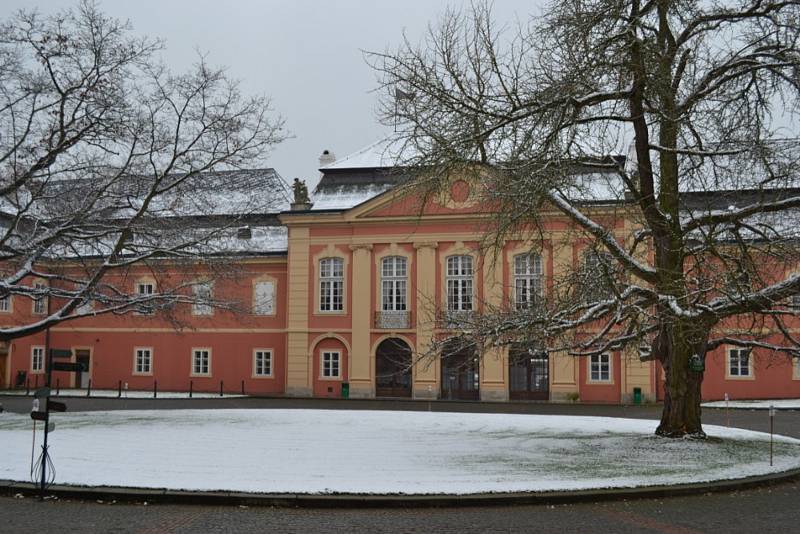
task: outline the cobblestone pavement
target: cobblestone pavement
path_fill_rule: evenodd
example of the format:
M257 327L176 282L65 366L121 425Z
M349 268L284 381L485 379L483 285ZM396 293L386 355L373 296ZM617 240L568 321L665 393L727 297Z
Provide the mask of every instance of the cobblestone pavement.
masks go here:
M543 505L502 507L391 509L307 509L220 507L171 505L118 504L57 500L41 503L32 498L18 499L0 496L0 532L79 532L160 533L203 532L525 532L650 532L673 533L711 532L795 532L800 521L800 482L796 481L752 490L681 497L549 506ZM248 408L394 409L408 409L442 411L612 416L656 419L660 414L660 406L635 407L512 403L493 404L453 402L367 401L334 401L303 399L281 399L234 398L230 399L159 400L135 399L65 399L71 411L123 409ZM706 409L703 415L704 422L766 431L770 427L767 411ZM775 432L800 438L800 411L779 411L775 419ZM5 397L0 400L7 410L23 412L30 410L31 398Z
M507 507L419 509L301 509L222 507L95 503L59 501L38 502L34 499L0 498L1 531L12 533L72 532L79 533L125 533L274 532L278 533L347 532L471 533L513 532L647 532L676 534L757 532L761 534L797 532L797 524L800 519L800 483L795 482L747 491L672 498L548 506L540 505Z

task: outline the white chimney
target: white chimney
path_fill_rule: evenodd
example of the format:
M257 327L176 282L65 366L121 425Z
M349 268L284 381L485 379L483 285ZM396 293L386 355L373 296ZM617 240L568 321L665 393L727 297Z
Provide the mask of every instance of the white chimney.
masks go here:
M329 149L325 149L319 158L319 167L322 168L328 165L333 164L336 160L335 156Z

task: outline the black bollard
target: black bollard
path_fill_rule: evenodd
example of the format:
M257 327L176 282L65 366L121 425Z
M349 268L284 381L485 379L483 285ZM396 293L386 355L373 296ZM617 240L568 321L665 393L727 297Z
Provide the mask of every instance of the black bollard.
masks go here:
M244 397L245 393L245 383L243 379L241 382L241 393Z
M154 399L157 398L157 380L154 380L153 391L153 397Z
M88 380L87 397L90 397L91 395L92 384L92 380L90 379Z
M221 379L220 384L220 389L219 396L222 397L223 395L223 382Z
M121 398L122 388L122 382L120 379L118 382L118 398Z
M190 381L189 394L189 398L192 398L193 390L193 381Z

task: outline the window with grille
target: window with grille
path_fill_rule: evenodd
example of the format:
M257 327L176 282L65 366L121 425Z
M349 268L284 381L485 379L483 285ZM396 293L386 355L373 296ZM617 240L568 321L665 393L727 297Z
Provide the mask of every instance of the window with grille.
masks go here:
M134 352L134 374L152 374L152 348L136 348Z
M452 256L447 258L446 273L447 301L447 307L448 311L471 311L473 308L473 258L470 256Z
M320 290L320 311L343 311L344 263L342 258L326 258L321 260L319 266L320 270L319 274Z
M336 351L323 351L321 354L321 376L324 378L340 378L340 352Z
M517 309L523 309L533 306L542 295L542 267L541 256L534 254L523 254L514 257L514 291L515 305Z
M259 349L254 350L254 376L261 377L267 377L272 375L272 354L271 350Z
M611 380L611 356L608 354L601 354L599 355L594 355L590 356L590 381L595 382L607 382Z
M210 349L193 349L192 374L194 375L210 375L211 353Z
M382 311L407 311L407 260L403 257L393 256L382 259L381 266Z
M734 377L747 377L751 376L750 361L750 349L730 349L728 357L729 368L729 376Z

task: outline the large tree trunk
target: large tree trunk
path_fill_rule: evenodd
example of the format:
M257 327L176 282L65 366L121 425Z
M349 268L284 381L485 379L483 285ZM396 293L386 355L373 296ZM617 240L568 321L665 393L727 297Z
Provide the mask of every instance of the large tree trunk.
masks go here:
M661 335L662 339L660 359L666 375L664 403L661 421L656 431L657 435L668 437L692 437L701 439L706 437L701 422L701 388L704 372L693 371L690 367L690 360L695 353L704 360L707 331L703 329L698 329L697 325L677 324L672 327L665 328Z

